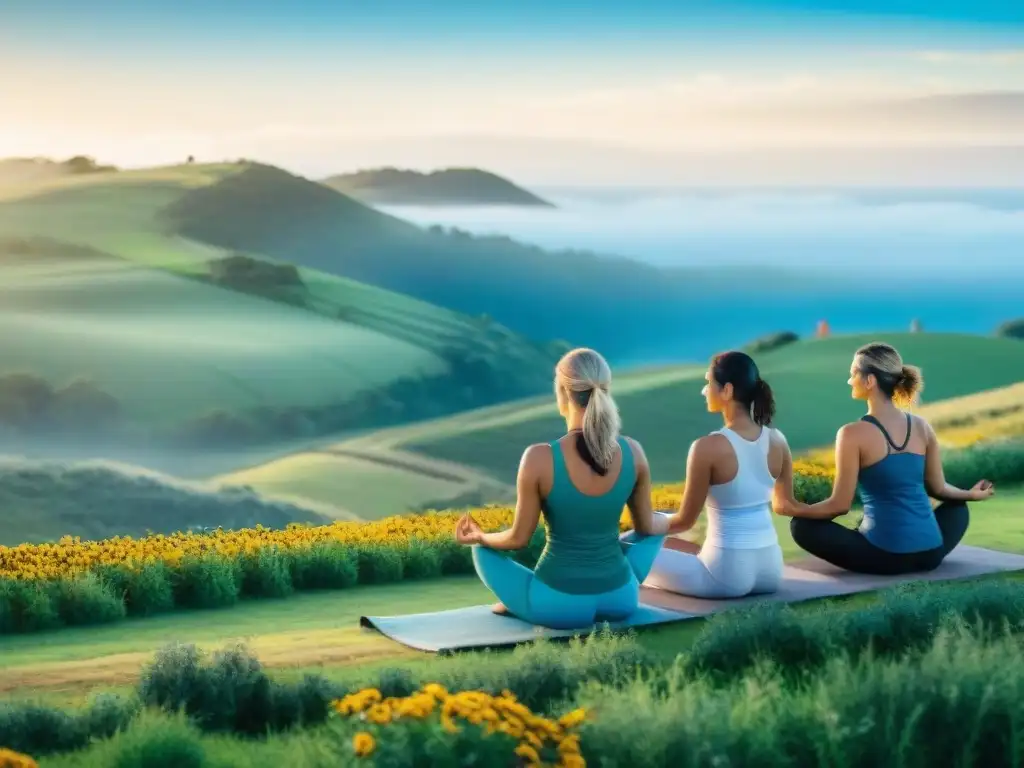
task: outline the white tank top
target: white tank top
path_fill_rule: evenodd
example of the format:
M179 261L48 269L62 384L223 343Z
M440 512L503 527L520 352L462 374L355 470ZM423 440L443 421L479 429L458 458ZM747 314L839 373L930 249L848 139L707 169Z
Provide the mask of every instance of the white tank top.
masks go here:
M721 434L729 440L736 456L738 468L735 478L728 483L710 486L708 494L707 507L708 520L705 544L726 549L752 549L778 545L778 538L772 521L771 498L775 480L769 471L767 458L769 453L771 429L764 426L758 440L750 442L728 428L723 428L712 434Z

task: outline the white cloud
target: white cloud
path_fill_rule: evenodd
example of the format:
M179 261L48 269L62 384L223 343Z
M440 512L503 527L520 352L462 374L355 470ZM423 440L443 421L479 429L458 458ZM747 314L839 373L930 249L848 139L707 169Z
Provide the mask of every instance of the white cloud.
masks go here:
M917 60L932 64L974 64L1007 66L1024 65L1024 48L1019 49L987 50L939 50L917 51L912 53L912 57Z

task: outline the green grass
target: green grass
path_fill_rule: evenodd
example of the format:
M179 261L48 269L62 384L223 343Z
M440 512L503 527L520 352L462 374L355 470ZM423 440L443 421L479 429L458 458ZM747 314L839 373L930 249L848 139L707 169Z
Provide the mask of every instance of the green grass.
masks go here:
M905 360L922 368L926 385L923 402L929 403L1011 384L1024 379L1024 346L1015 340L952 334L900 334L882 333L798 342L756 357L762 374L774 390L778 407L775 425L783 431L795 452L831 443L839 426L863 415L863 404L852 400L846 383L852 354L861 344L880 338L897 346ZM655 483L676 482L683 479L689 442L721 426L720 416L706 413L701 395L705 368L689 366L676 372L660 372L628 381L628 386L613 386L626 433L642 442L650 462ZM519 413L507 408L498 418L460 416L458 421L439 421L397 442L399 448L466 465L510 480L526 445L549 441L565 431L554 404L536 399L524 403Z
M369 520L429 504L471 506L486 502L507 503L514 499L514 475L524 447L532 443L550 441L565 431L552 397L547 395L372 432L334 444L331 449L347 456L397 460L387 471L387 484L361 483L362 463L329 459L324 449L281 457L214 478L228 485L246 484L259 492L323 504L339 504ZM935 411L938 427L950 420L952 408L971 421L967 431L1001 435L996 426L1021 414L998 415L1015 405L1024 406L1020 387L1006 387L1024 377L1024 344L1008 339L946 334L881 334L900 349L907 360L922 367L927 385L921 411L926 416ZM863 404L850 399L846 379L852 351L876 336L864 335L801 342L757 357L761 370L776 392L778 410L776 422L796 452L832 444L838 426L863 415ZM675 483L684 479L686 456L690 441L721 426L720 416L707 413L700 393L706 368L702 365L679 365L627 373L615 380L613 390L623 417L624 431L642 442L651 464L655 483ZM464 479L447 487L437 487L436 471Z
M309 312L118 261L82 263L21 264L0 269L0 332L6 340L3 366L7 371L32 372L59 384L83 375L117 398L131 420L148 424L174 423L217 409L234 409L260 405L301 406L328 404L416 372L437 373L444 370L442 361L428 350L363 328L323 318Z
M357 628L359 615L391 615L448 609L494 601L493 595L474 577L450 577L433 581L397 583L315 594L299 593L280 600L245 601L230 609L211 611L187 611L95 627L81 627L21 636L0 636L0 690L21 695L31 690L58 700L77 700L88 690L129 685L139 669L158 648L172 641L194 642L210 649L239 640L247 642L264 662L288 679L314 669L347 669L354 665L368 668L402 659L402 664L436 664L435 656L416 653L377 634ZM1024 490L1007 491L982 504L974 504L966 544L1024 553ZM638 635L643 645L661 658L669 659L689 647L704 627L702 619L646 629ZM787 560L798 559L803 554L791 540L786 519L778 518L778 531ZM876 596L864 594L836 600L852 607L872 602ZM822 602L795 606L798 611L816 611ZM1024 579L1024 573L986 577L998 579ZM856 516L851 514L848 524L856 523Z
M448 367L438 354L456 344L486 355L506 354L509 368L522 364L530 371L544 358L535 346L496 327L485 327L472 318L396 293L310 269L299 270L308 291L309 309L298 308L198 282L210 260L227 255L223 250L170 233L162 211L190 192L229 179L249 168L241 164L179 166L79 176L42 175L32 181L0 187L0 332L8 341L0 371L40 374L56 387L77 376L91 379L121 401L129 418L145 427L189 418L219 409L231 411L259 406L307 408L342 402L359 392L373 391L400 378L443 374ZM3 244L13 239L42 237L53 244L54 256L29 260L5 253ZM111 258L60 257L60 247L69 245L89 247Z

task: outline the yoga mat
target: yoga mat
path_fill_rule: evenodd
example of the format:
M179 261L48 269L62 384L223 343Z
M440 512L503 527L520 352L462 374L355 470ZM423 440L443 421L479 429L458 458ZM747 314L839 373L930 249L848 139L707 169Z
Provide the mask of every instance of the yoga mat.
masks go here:
M628 621L608 624L613 629L673 623L766 601L790 603L884 589L908 582L957 580L1002 572L1024 570L1024 556L960 544L935 571L899 576L875 576L849 573L811 556L786 566L782 585L776 593L717 600L695 598L647 587L641 590L641 606ZM494 614L489 604L438 612L385 617L360 617L360 626L375 630L400 643L418 650L442 653L460 650L504 647L542 638L564 638L587 633L591 630L553 630L533 625L513 617Z
M933 571L897 576L882 576L850 573L817 558L807 557L785 566L782 586L774 594L754 595L736 599L710 600L684 596L658 589L643 587L641 597L642 602L675 611L705 616L712 613L765 601L794 603L807 600L880 590L915 581L945 581L965 579L1002 572L1024 570L1024 555L1002 552L960 544L948 555L940 566Z
M414 649L441 653L460 650L505 647L542 638L566 638L581 634L587 634L592 630L555 630L537 626L511 616L494 614L489 604L437 612L385 617L360 617L361 627L374 629L394 640ZM627 621L608 624L613 629L668 623L692 617L654 606L641 605Z

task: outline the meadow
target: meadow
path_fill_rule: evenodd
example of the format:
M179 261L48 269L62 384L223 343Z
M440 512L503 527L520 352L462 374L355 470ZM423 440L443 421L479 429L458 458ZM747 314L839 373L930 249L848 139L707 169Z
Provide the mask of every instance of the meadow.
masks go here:
M242 486L298 503L336 504L369 520L418 508L449 506L453 498L461 507L513 499L515 469L525 445L549 441L565 430L551 395L547 395L365 434L309 452L305 451L213 478L225 487ZM1024 396L1017 382L1024 378L1024 344L1012 339L951 334L880 334L900 349L905 358L922 368L927 386L916 412L935 420L940 436L951 448L989 438L1024 435L1019 406ZM862 405L849 397L848 368L854 349L876 338L874 334L799 341L776 350L754 354L764 377L773 386L778 408L775 425L784 432L794 452L805 453L832 444L838 427L862 415ZM692 364L629 372L616 379L612 390L622 414L625 432L643 443L656 484L682 481L689 442L721 426L719 416L706 413L701 395L706 367ZM372 483L359 486L348 473L365 471L351 458L361 456L387 468L387 493ZM439 471L449 484L445 489L432 484ZM828 457L831 447L814 456Z
M6 510L0 555L0 749L0 765L108 766L535 765L849 766L1019 765L1024 754L1024 666L1017 664L1024 618L1019 574L787 606L761 606L632 633L441 658L415 652L358 626L358 616L441 610L493 601L451 532L464 507L492 531L512 522L513 472L524 447L563 432L550 392L551 367L564 343L528 338L575 296L615 296L615 312L580 313L559 330L603 334L613 350L633 343L615 331L663 276L651 268L574 253L553 255L509 240L416 228L277 168L242 162L75 175L43 172L0 186L0 331L6 342L0 385L0 438L23 453L105 455L131 462L0 461L0 506ZM927 379L922 412L940 431L947 479L966 488L983 476L996 482L997 497L973 508L966 544L1024 553L1024 343L1005 338L929 333L883 333ZM828 446L840 424L861 415L845 384L851 352L876 334L800 341L755 356L779 399L777 422L798 454L796 494L810 502L829 494L834 474ZM720 425L702 406L703 363L625 371L613 386L628 433L642 441L654 468L656 508L679 505L688 442ZM686 325L677 308L710 284L673 273L643 325L664 330ZM186 449L158 444L183 424L199 425ZM784 518L775 519L787 561L800 557ZM545 543L541 529L517 558L532 565ZM190 480L150 471L173 466ZM527 298L544 309L527 318ZM499 307L499 322L479 312ZM104 417L119 427L105 437Z
M558 349L523 338L488 319L468 316L336 274L277 262L264 256L220 248L184 237L167 224L165 210L178 199L245 172L245 163L75 175L45 174L0 186L0 331L8 341L0 386L0 433L13 430L24 443L49 444L61 456L94 458L87 447L68 447L69 438L101 442L104 457L130 462L142 446L148 467L174 472L185 466L195 476L207 476L230 464L222 458L211 469L189 466L183 455L198 448L273 456L298 442L353 433L380 425L443 414L541 390ZM93 402L102 401L111 418L82 424L82 388ZM33 403L75 386L79 401L65 396L70 405L39 410ZM350 216L375 218L383 215L352 201ZM32 377L34 391L26 393L24 380L8 381L12 376Z

